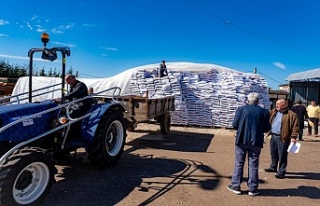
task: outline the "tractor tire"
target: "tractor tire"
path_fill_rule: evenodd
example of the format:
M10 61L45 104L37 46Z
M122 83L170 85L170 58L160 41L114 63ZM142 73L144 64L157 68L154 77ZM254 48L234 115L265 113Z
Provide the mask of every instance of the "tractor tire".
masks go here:
M126 140L126 136L125 121L122 112L118 110L110 110L112 111L107 111L101 119L96 132L95 136L91 144L87 150L88 154L88 158L99 168L103 168L108 167L115 165L120 158L123 152L124 146Z
M168 135L169 131L170 131L171 123L171 118L170 113L168 110L165 114L160 117L160 129L162 134L164 135Z
M25 148L19 149L6 159L8 160L0 166L0 205L7 205L11 206L16 205L38 205L43 202L50 191L52 185L55 181L54 175L57 171L54 165L54 161L50 154L41 148L33 147L27 147Z

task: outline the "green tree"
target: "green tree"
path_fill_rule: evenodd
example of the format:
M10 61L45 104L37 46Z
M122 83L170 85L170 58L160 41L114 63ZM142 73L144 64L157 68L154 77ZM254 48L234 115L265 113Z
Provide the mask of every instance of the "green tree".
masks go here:
M51 66L48 72L48 76L51 77L53 76L53 72Z
M18 78L20 77L29 75L29 66L25 65L22 66L18 65L12 65L7 61L4 60L0 60L0 76L3 77L7 77ZM47 72L45 69L45 67L41 67L43 68L39 71L35 64L33 67L33 76L42 76L59 77L61 76L61 72L57 72L57 70L56 68L52 69L51 66ZM71 66L70 69L65 73L68 74L73 74L73 69Z
M0 60L0 76L4 77L8 77L17 78L22 76L26 76L28 72L26 71L28 71L26 66L21 66L17 65L13 66L14 65L9 64L9 62L5 62L4 60Z
M40 72L39 76L46 76L46 73L44 67L40 70Z
M73 72L73 68L71 67L67 72L66 74L71 74L72 76Z

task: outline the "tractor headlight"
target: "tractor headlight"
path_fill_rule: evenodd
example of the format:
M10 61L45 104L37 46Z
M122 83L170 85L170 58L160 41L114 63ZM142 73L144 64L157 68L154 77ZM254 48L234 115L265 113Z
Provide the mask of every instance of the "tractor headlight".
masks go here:
M69 121L68 120L65 116L61 116L59 119L59 123L61 124L65 124Z

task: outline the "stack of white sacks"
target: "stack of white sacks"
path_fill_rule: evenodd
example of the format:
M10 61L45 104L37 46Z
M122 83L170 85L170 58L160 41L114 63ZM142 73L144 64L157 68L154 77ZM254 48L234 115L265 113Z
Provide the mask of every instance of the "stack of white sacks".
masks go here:
M129 69L113 77L100 79L91 79L79 78L79 80L85 82L88 87L92 87L96 93L112 87L117 87L121 88L121 95L132 95L145 96L147 92L149 98L161 98L167 96L175 96L175 111L171 112L172 124L181 125L196 125L200 126L231 127L234 117L236 109L240 106L245 105L247 94L251 92L258 92L261 96L260 105L265 108L269 109L271 104L269 100L267 84L264 78L258 75L251 73L243 73L232 69L211 64L204 64L179 62L180 63L167 63L168 73L167 77L160 78L157 76L159 64L152 64ZM33 77L33 90L61 82L61 78L39 77ZM13 95L19 94L28 90L28 77L21 77L14 88ZM58 98L61 94L59 89L59 92L49 93L45 96L41 96L41 99L34 99L34 101L42 101L46 99Z
M227 68L209 64L179 63L167 64L168 72L168 76L161 78L157 77L158 70L156 65L149 65L136 68L132 73L123 91L123 95L132 95L145 96L148 91L149 98L161 98L167 96L175 96L175 111L171 112L172 124L179 125L188 125L207 126L224 127L228 128L232 127L232 122L234 118L235 112L238 107L245 105L247 94L251 92L258 92L261 97L259 102L260 106L269 109L271 104L269 100L268 89L266 80L260 76L252 73L243 73Z

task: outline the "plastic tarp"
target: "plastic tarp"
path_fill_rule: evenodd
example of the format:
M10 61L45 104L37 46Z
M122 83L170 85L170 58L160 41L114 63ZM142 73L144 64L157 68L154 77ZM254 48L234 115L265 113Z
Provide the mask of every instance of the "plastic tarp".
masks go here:
M251 92L258 92L260 95L259 105L265 108L270 108L271 103L269 99L267 83L265 79L257 74L240 72L229 68L211 64L207 64L183 62L167 62L168 76L162 77L158 77L160 64L150 64L129 69L112 77L98 79L88 78L77 78L86 84L88 88L92 87L95 94L112 87L118 87L122 89L120 95L148 96L150 98L162 98L168 96L175 96L175 111L171 112L172 124L183 125L217 126L230 127L236 110L240 106L245 105L247 94ZM61 78L33 77L33 90L39 88L56 84L62 82ZM22 77L17 83L13 95L28 91L28 77ZM33 101L41 101L60 97L61 90L34 98Z
M144 70L148 71L150 75L154 72L158 70L160 64L150 64L132 68L118 74L112 77L106 78L83 78L79 77L78 79L86 84L88 88L92 87L94 92L97 93L112 87L119 87L121 90L121 95L131 78L136 72L140 70ZM43 93L47 93L36 97L32 100L38 102L51 99L58 98L61 96L60 86L50 87L53 85L61 83L63 79L56 77L46 77L32 76L32 91L42 88L49 87L48 89L44 89L38 92L33 93L36 94ZM216 65L212 64L204 64L184 62L174 62L172 63L167 63L168 72L176 70L187 72L196 72L207 71L211 69L215 69L223 71L227 71L238 72L229 68ZM18 80L14 89L13 88L12 96L28 92L29 90L29 77L22 77L18 79ZM28 94L26 94L18 97L21 99L26 99L20 102L28 102ZM12 97L11 101L15 101L17 99ZM47 92L52 90L58 90L53 92ZM68 89L66 84L65 91Z

